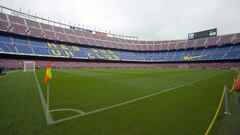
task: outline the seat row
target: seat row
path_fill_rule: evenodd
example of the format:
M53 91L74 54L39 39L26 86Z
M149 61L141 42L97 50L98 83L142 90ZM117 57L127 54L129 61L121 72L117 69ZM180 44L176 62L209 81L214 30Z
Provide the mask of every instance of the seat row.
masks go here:
M204 38L200 39L192 40L180 40L158 41L151 41L131 40L119 38L98 35L91 32L75 30L66 25L65 27L51 25L46 23L39 22L38 20L31 20L11 15L0 13L0 31L18 34L26 36L30 36L40 38L69 43L79 44L83 45L103 47L109 48L129 50L142 51L148 51L171 50L176 50L180 49L193 48L213 46L227 44L234 44L240 42L240 33L233 34L213 37Z

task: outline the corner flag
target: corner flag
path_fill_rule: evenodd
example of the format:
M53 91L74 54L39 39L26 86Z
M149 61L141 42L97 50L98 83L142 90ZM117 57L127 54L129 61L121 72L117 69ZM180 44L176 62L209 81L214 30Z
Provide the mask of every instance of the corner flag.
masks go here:
M240 92L240 77L235 78L237 79L234 78L234 81L232 90L236 92Z
M49 91L51 91L49 89L50 85L49 80L53 79L52 78L51 69L51 65L50 61L48 61L47 68L46 67L46 72L44 82L45 83L47 84L47 95L46 108L47 124L50 124L51 122L51 121L50 117L51 119L50 115L51 115L49 111L49 107L50 109L49 104L49 100L50 96L48 95L50 95Z
M51 65L50 60L47 65L46 73L45 77L44 82L45 83L47 84L49 80L53 79L52 78L51 71Z

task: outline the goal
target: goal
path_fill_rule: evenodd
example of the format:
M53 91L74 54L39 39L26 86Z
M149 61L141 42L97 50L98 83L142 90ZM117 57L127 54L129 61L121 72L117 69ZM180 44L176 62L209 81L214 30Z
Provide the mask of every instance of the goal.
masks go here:
M24 65L23 69L24 67L23 72L35 72L35 62L33 61L24 61Z
M178 65L178 69L188 69L190 67L188 65L182 64L180 65Z

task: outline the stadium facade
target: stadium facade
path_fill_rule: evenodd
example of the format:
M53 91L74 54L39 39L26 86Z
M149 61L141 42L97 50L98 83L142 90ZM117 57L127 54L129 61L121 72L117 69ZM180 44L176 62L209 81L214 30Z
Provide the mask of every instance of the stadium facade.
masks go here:
M47 60L52 60L54 67L134 67L178 67L186 65L189 67L204 68L210 67L219 68L223 68L240 67L240 33L202 38L190 40L185 39L181 40L155 41L144 41L132 38L118 37L105 33L83 29L72 26L46 20L38 17L32 16L3 7L1 11L5 10L15 14L14 15L4 12L0 12L0 62L2 67L10 69L17 69L23 67L23 61L30 60L34 60L39 67L45 67Z

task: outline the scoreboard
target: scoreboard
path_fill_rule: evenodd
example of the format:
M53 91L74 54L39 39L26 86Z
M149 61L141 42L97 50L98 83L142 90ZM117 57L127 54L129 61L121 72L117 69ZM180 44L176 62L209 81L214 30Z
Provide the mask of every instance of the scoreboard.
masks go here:
M189 33L188 35L188 39L190 39L188 40L201 38L208 37L217 36L217 29L215 28L213 29L207 30L193 33Z

